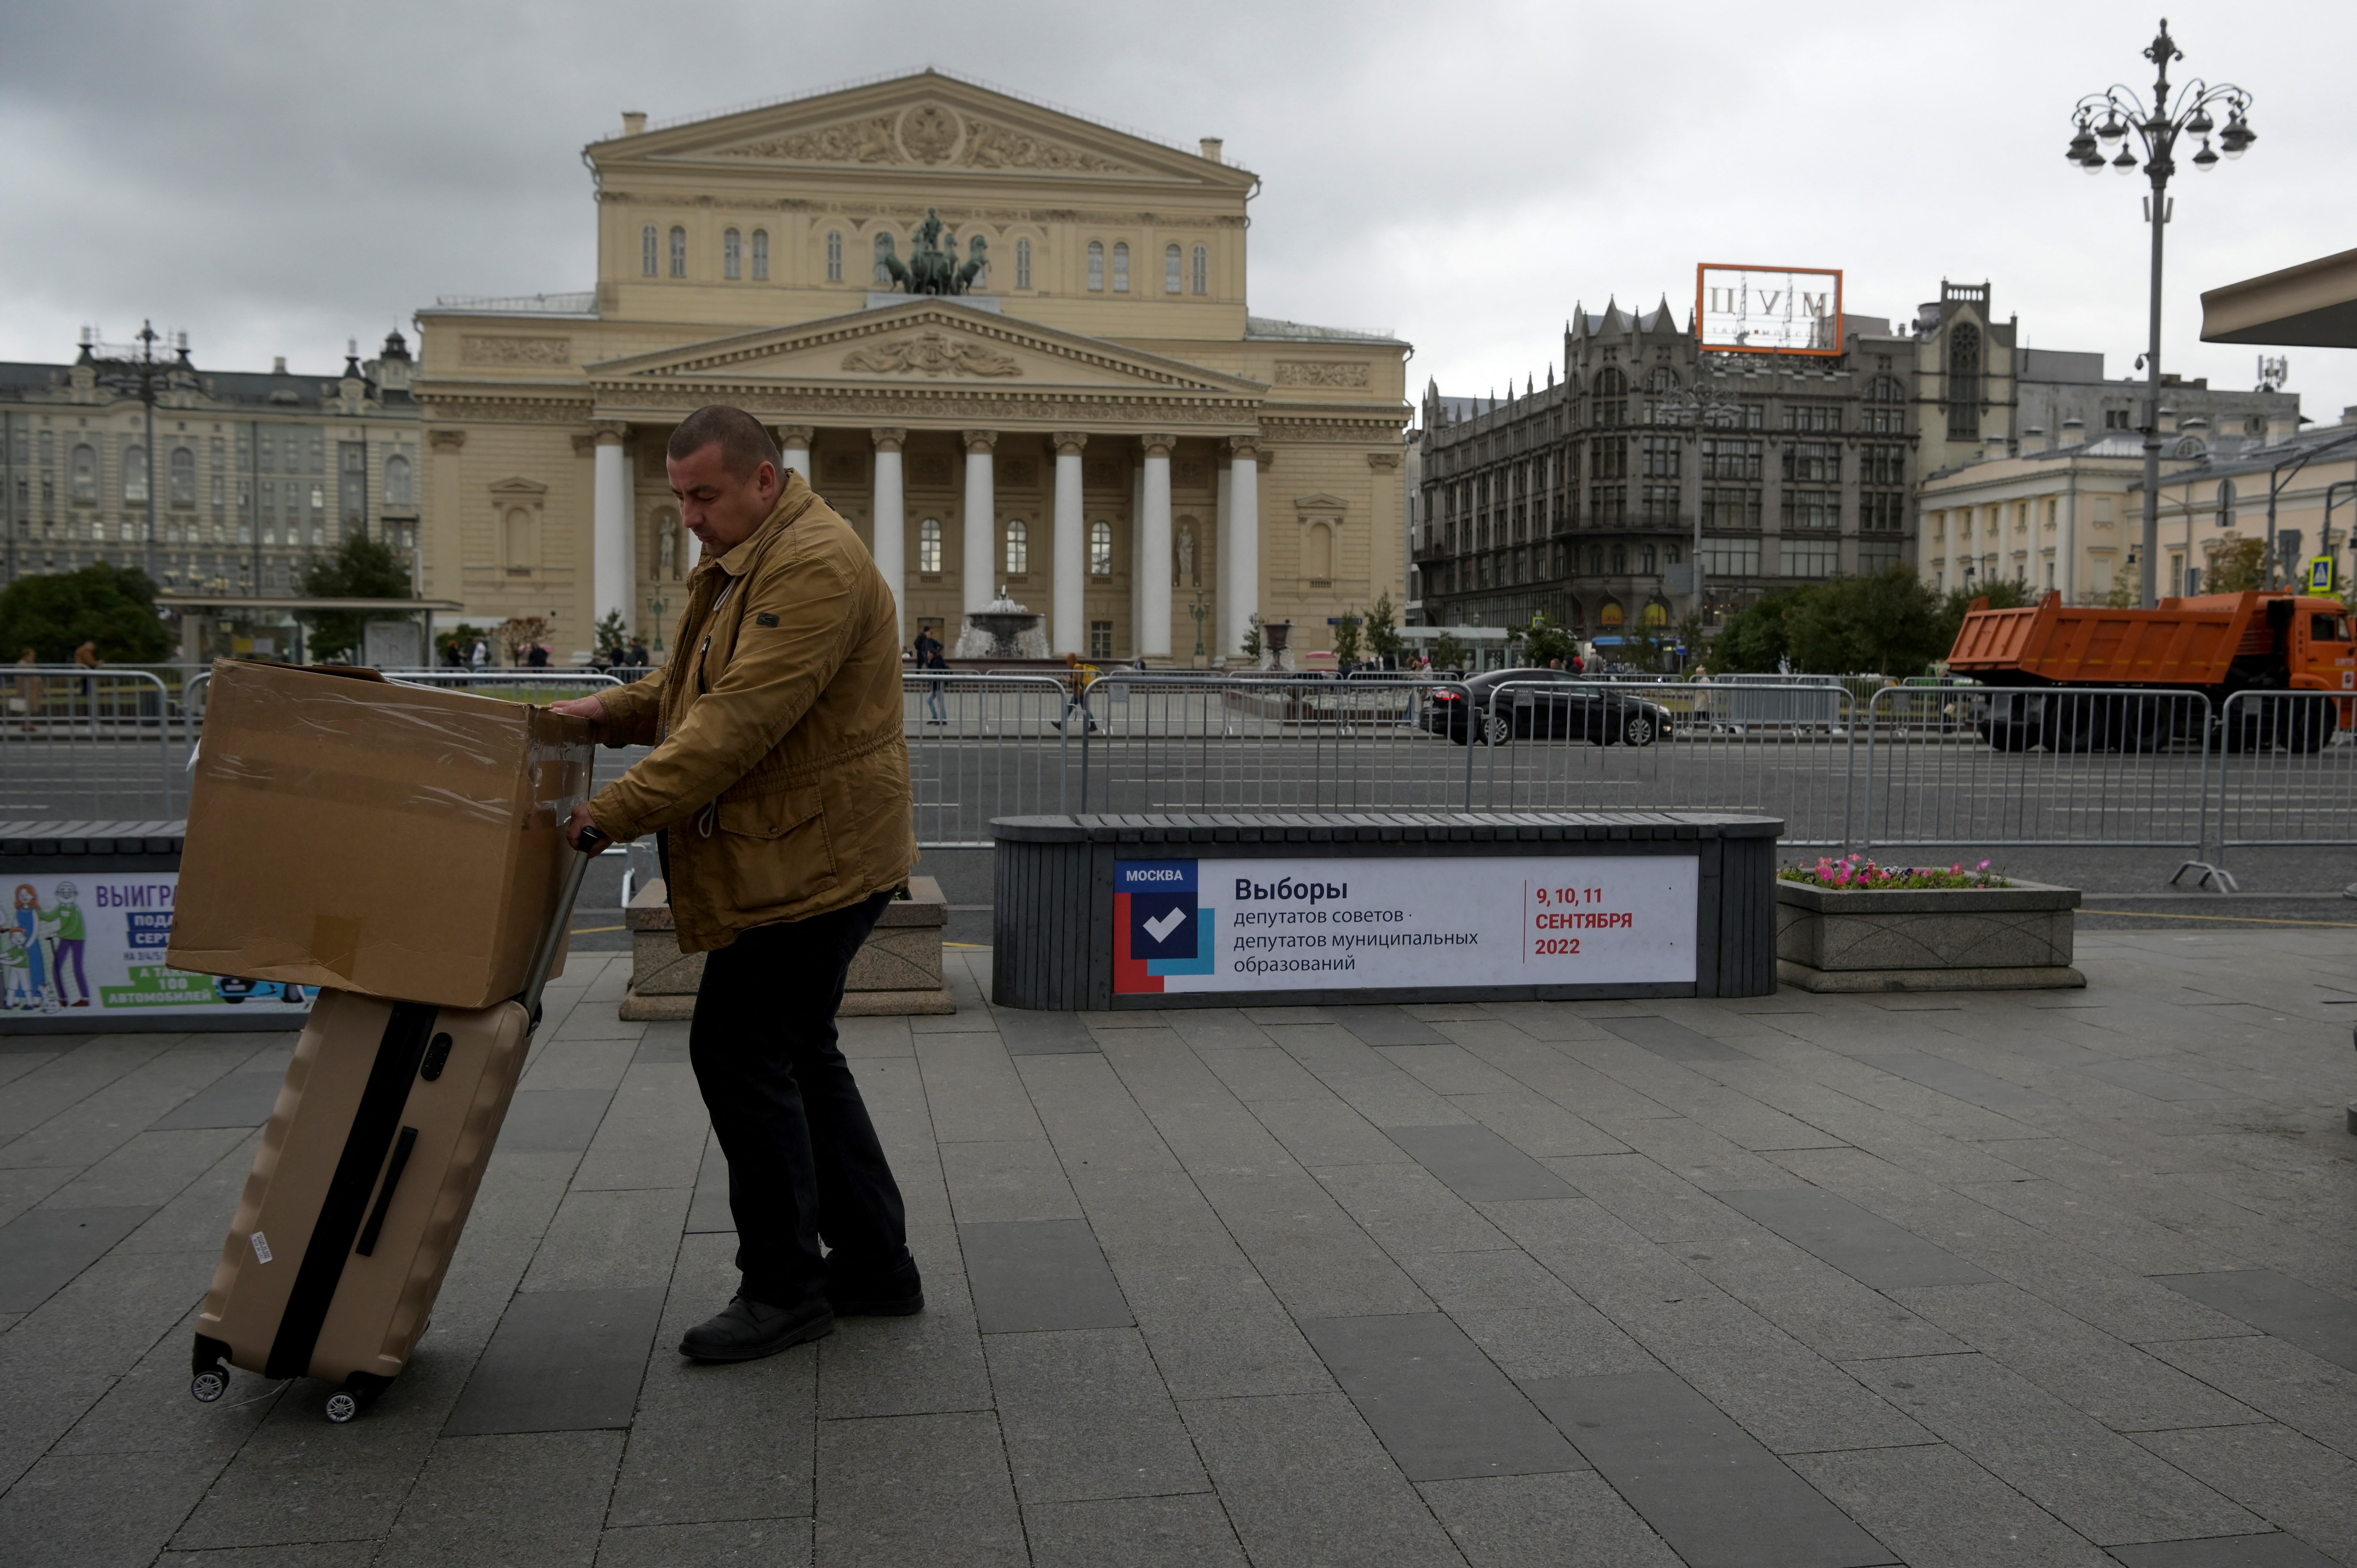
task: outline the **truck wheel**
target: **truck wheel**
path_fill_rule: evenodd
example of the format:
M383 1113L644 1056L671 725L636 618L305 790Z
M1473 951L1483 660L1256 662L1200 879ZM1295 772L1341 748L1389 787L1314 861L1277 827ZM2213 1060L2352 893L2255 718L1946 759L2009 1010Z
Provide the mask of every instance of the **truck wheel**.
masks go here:
M2000 752L2024 752L2034 748L2040 744L2040 735L2039 726L2003 720L1991 720L1983 726L1991 748Z
M2230 754L2259 753L2270 748L2273 738L2274 703L2258 701L2234 704L2224 724L2223 750Z
M2281 712L2274 727L2287 752L2316 754L2328 743L2336 725L2334 704L2323 699L2290 698L2275 704Z

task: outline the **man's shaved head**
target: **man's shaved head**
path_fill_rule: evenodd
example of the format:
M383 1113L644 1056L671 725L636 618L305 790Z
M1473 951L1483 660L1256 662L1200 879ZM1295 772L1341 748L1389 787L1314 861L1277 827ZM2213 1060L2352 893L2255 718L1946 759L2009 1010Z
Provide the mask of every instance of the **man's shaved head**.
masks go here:
M673 461L683 460L716 442L721 446L726 466L732 478L749 478L762 462L779 467L780 456L768 429L753 415L734 406L716 404L698 409L677 425L668 440L666 455Z

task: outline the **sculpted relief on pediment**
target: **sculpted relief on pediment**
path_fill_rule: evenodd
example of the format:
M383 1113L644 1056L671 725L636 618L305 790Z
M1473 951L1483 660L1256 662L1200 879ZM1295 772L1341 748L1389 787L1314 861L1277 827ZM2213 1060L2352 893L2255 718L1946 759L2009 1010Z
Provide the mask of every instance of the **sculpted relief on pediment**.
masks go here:
M765 161L1126 174L1141 172L1130 164L1050 138L1037 136L935 101L926 101L894 113L877 114L714 149L712 156Z
M878 341L853 349L842 359L844 371L889 374L921 374L931 378L950 374L997 378L1021 375L1021 370L1015 358L988 346L931 330L906 337Z

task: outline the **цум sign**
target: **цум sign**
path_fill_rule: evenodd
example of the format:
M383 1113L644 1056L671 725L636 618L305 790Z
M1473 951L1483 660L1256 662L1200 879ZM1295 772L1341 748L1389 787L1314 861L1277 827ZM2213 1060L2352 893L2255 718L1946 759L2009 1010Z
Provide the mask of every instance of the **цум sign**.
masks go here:
M1841 354L1842 273L1838 270L1702 263L1698 267L1695 315L1700 348L1703 351L1831 355Z
M1687 983L1695 981L1699 865L1693 855L1574 857L1419 857L1118 860L1114 886L1114 992L1121 994Z

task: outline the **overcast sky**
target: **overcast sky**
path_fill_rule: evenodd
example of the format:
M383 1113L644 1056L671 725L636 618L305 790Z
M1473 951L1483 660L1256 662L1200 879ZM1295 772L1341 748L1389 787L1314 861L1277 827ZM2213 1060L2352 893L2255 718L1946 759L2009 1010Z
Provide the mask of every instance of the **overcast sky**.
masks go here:
M1416 345L1410 382L1477 396L1555 363L1573 304L1690 302L1698 260L1844 267L1851 313L1903 317L1948 279L1987 282L2029 346L2103 350L2119 377L2145 345L2142 178L2085 177L2061 157L2076 98L2121 80L2148 89L2151 16L2107 6L1526 3L1048 4L625 3L346 5L250 3L16 5L0 7L0 359L62 360L85 322L121 340L145 317L188 334L200 366L334 371L347 337L372 345L436 295L578 290L593 283L593 205L579 150L636 108L661 121L931 63L1187 147L1211 134L1266 182L1252 209L1251 301L1254 313L1394 331ZM2238 82L2256 94L2255 149L2209 177L2180 176L2170 247L2164 367L2247 388L2255 350L2198 344L2200 291L2347 248L2353 132L2346 81L2357 8L2326 0L2265 5L2171 5L2184 75ZM2357 399L2357 353L2291 349L2290 387L2326 422Z

